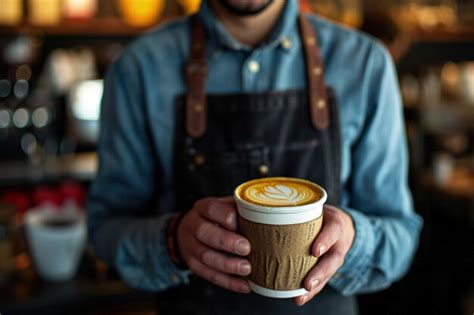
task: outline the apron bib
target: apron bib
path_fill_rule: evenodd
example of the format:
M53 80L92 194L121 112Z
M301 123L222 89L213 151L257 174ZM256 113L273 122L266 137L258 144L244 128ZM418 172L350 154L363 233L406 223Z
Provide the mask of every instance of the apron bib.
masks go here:
M197 200L207 197L230 196L238 185L249 180L269 176L282 176L302 178L318 183L327 190L329 204L338 205L341 191L340 178L340 136L338 107L333 93L324 84L322 62L315 32L307 20L301 15L299 19L300 34L304 49L307 73L308 91L302 90L276 92L215 95L206 95L205 86L206 79L205 36L204 28L196 17L192 18L191 50L186 73L189 94L177 98L174 160L176 211L188 211ZM302 307L295 306L291 299L277 299L267 298L253 293L248 295L234 293L216 286L196 276L190 276L190 284L170 289L158 295L158 314L342 314L346 315L357 314L357 305L354 297L344 297L328 286L311 301Z

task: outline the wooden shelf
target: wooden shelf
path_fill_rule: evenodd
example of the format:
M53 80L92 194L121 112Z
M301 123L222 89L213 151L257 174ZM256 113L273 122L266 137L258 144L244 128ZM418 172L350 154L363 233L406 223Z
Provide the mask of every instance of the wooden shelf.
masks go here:
M47 36L134 36L144 32L156 26L152 25L147 27L135 27L128 25L120 19L110 17L108 18L99 18L87 21L65 21L58 25L54 26L39 26L24 24L17 26L0 26L0 36L13 36L21 34L43 34ZM416 42L442 42L465 41L474 41L474 26L458 26L454 27L446 27L428 30L419 29L404 32ZM173 18L173 16L168 16L157 23L157 25Z
M472 170L469 169L455 168L450 178L444 183L437 183L431 171L425 171L421 176L421 182L424 187L428 188L433 190L453 197L469 199L470 200L474 200L474 174Z
M412 31L407 31L406 35L416 42L449 42L470 41L474 41L474 26L457 26L455 27L443 28L439 28L428 30L419 29Z
M67 21L55 26L36 26L26 24L14 27L0 26L0 36L14 36L24 34L37 34L47 36L118 36L135 36L152 29L154 25L147 27L134 27L129 25L117 18L103 18L87 21Z
M422 123L425 129L430 132L435 133L467 132L474 132L474 106L470 105L457 105L451 104L453 105L426 106L422 107L420 115L422 119Z
M24 185L53 182L70 179L88 182L92 181L96 176L98 162L96 153L80 153L73 155L65 155L58 157L49 157L43 163L38 165L30 163L27 161L13 161L0 163L0 187L8 187L14 185Z
M419 122L424 131L433 134L445 134L461 132L462 133L470 133L474 132L474 105L444 102L444 105L428 106L424 106L420 104L408 107L404 107L404 115L406 119Z

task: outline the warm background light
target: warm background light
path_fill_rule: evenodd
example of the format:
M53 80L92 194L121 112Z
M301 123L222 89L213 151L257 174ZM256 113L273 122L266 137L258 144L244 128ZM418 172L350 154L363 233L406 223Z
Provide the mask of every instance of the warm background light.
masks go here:
M118 1L121 13L123 17L127 24L138 27L148 26L156 22L161 15L163 11L165 4L164 0L120 0Z

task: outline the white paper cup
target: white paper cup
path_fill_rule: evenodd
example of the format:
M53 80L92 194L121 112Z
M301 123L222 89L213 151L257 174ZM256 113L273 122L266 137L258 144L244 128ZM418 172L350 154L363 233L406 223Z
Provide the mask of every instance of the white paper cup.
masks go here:
M325 190L320 186L305 180L279 177L280 178L265 178L257 181L286 180L301 183L317 191L320 196L316 201L298 206L266 206L250 202L241 197L241 189L249 183L242 184L235 190L234 195L239 214L239 231L250 240L252 250L248 258L252 267L252 272L248 278L251 289L256 293L266 296L278 298L288 298L302 295L308 292L302 286L302 282L308 271L312 269L318 260L310 254L312 244L322 225L323 215L323 206L327 198Z

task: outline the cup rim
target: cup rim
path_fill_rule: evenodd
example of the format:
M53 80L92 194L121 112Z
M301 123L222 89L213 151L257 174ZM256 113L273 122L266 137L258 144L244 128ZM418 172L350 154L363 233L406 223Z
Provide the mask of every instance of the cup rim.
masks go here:
M321 198L314 202L297 206L265 206L252 203L245 200L239 196L238 191L242 186L246 184L250 181L247 181L241 184L235 188L234 193L234 199L244 207L249 210L257 212L272 214L276 215L281 214L291 214L303 212L311 210L325 203L327 199L327 194L324 188L319 185L308 180L304 179L289 177L269 177L265 178L250 180L252 181L263 180L267 179L282 180L289 180L303 182L317 188L322 194ZM276 208L278 211L273 210Z
M47 231L53 233L63 233L76 230L78 228L82 228L86 223L86 218L84 214L79 212L71 213L62 213L60 212L56 213L49 209L38 207L29 210L25 215L24 222L25 226L29 229L33 228L36 229L40 229L45 232ZM51 227L42 223L46 220L53 218L53 221L59 218L58 217L69 219L72 219L72 224L64 226Z

